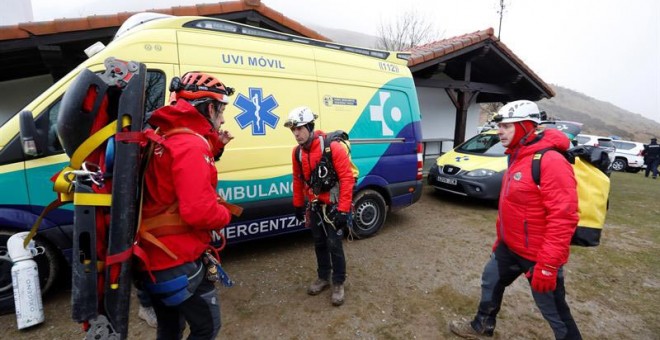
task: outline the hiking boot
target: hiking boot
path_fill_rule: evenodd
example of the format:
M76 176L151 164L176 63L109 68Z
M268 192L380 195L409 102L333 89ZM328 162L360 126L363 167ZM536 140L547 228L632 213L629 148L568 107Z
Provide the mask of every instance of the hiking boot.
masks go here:
M463 338L470 339L485 339L493 336L492 334L482 333L476 331L472 326L470 321L452 321L449 326L450 330L456 335Z
M330 284L327 280L321 279L316 279L309 287L307 291L308 295L317 295L327 288Z
M335 306L339 306L343 304L344 302L344 285L342 284L335 284L334 286L333 284L332 300L332 304Z
M153 307L145 307L141 305L140 304L138 314L139 318L143 319L148 325L154 328L157 328L157 318L154 310Z

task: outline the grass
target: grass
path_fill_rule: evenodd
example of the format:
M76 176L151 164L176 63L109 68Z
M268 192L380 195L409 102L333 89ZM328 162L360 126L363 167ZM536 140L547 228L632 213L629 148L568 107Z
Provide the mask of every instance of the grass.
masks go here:
M660 300L658 296L660 285L660 261L657 257L660 253L660 206L658 199L660 192L660 180L645 178L642 174L620 173L613 173L611 177L610 206L601 239L601 245L595 248L572 247L571 261L576 261L576 266L568 265L576 272L571 284L579 295L577 299L582 301L597 300L609 304L614 308L623 305L631 312L642 317L647 325L655 328L655 333L660 332L660 319L655 309ZM596 272L599 275L589 275Z

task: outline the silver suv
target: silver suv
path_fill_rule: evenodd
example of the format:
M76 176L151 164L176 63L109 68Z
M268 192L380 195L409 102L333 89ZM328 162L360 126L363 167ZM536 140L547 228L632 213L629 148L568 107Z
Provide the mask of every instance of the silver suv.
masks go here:
M644 166L644 160L642 155L644 144L639 142L619 140L614 140L613 143L616 146L615 159L611 166L614 171L624 171L636 173L640 171Z

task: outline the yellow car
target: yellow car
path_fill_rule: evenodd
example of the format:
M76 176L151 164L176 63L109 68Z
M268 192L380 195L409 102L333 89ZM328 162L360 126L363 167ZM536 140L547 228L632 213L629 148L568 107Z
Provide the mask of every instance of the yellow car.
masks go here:
M449 192L454 194L488 200L498 200L503 174L507 167L507 157L504 153L505 147L501 144L496 129L480 133L455 148L439 157L431 168L428 175L428 183L438 191Z

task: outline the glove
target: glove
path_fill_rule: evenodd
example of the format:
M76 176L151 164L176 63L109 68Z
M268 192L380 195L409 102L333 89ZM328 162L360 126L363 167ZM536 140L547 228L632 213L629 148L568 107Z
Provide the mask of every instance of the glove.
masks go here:
M534 271L531 275L531 286L533 290L539 293L545 293L553 291L556 289L557 281L557 274L559 268L544 264L538 263L534 266ZM527 277L529 278L531 272L527 272Z
M344 212L337 212L334 217L333 219L333 223L336 229L341 229L346 227L347 226L349 214Z
M301 222L305 222L305 215L306 211L305 207L295 207L295 216L297 220Z

